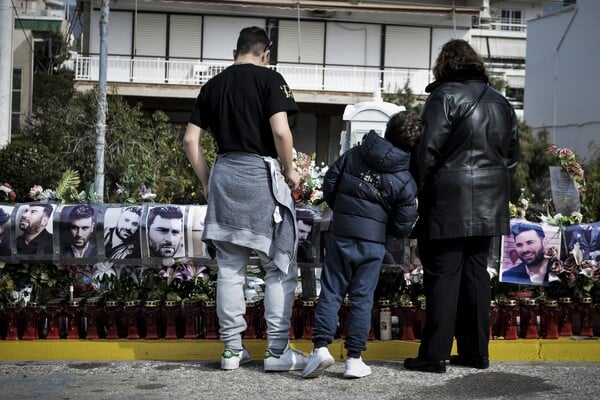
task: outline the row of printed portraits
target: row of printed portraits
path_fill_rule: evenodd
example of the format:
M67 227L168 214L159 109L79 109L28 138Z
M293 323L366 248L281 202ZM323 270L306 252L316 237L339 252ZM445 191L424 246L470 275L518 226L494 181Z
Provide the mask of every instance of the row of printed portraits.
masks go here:
M13 205L0 205L0 261L35 260L77 264L95 263L104 259L112 261L134 262L142 259L187 257L192 258L210 258L206 246L201 240L206 212L206 206L196 205L100 205L96 204L58 205L47 203L30 203Z
M583 253L583 259L588 259L600 261L600 222L567 226L561 230L556 226L534 223L524 220L512 219L511 224L511 234L503 236L501 250L501 264L499 278L501 282L518 284L537 285L548 285L553 282L550 275L551 265L548 253L556 254L556 258L565 259L575 246L577 242Z

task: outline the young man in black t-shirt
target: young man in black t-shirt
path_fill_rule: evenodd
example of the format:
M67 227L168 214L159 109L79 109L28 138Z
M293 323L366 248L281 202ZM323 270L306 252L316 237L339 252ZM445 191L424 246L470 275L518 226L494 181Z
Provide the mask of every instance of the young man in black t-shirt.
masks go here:
M306 356L288 346L292 302L296 285L297 267L295 257L295 224L291 191L299 186L300 178L292 160L293 139L286 117L298 110L290 89L280 74L267 68L271 42L263 28L249 27L241 30L234 53L235 63L203 85L193 110L184 137L184 148L189 161L201 182L208 204L203 240L211 241L217 249L218 276L217 283L217 311L220 327L220 337L224 344L220 368L227 370L237 369L239 365L251 360L251 355L243 346L241 335L246 330L244 288L246 267L252 252L257 254L265 271L265 311L268 345L264 360L264 369L268 371L302 370L306 364ZM210 173L200 144L202 136L210 130L218 146L217 157Z

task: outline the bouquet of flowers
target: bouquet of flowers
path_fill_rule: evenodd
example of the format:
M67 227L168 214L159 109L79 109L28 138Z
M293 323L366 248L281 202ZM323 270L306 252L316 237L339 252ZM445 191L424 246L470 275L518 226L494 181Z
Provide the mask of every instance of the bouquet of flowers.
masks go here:
M9 202L14 202L16 198L16 194L14 190L9 183L3 183L0 187L0 201Z
M318 205L323 202L323 194L322 189L323 179L327 171L328 167L323 163L319 166L316 165L315 154L311 156L301 152L294 151L294 160L298 172L301 178L301 183L300 188L296 189L292 193L297 204L305 204Z
M562 261L555 257L552 260L550 276L550 281L559 281L574 289L576 293L579 297L590 297L593 286L599 284L600 280L600 264L594 260L584 260L583 252L580 248L579 243L575 243L573 249L564 261Z

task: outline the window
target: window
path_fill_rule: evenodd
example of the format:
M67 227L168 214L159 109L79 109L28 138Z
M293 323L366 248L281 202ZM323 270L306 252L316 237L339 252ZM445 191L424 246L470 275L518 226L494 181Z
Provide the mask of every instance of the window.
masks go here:
M501 30L509 31L522 31L525 29L523 25L522 14L522 10L501 10Z
M13 71L12 94L11 117L11 134L15 134L19 132L20 126L21 106L22 86L22 80L23 74L22 69L16 67Z

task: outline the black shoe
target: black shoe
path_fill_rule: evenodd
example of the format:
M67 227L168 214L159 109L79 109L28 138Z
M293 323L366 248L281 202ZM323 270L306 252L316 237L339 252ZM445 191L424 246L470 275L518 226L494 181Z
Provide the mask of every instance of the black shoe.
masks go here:
M404 362L404 367L409 370L413 370L425 372L442 373L446 373L446 364L444 360L438 361L430 361L424 360L417 358L407 358Z
M489 368L489 358L486 356L470 356L456 355L450 357L449 363L452 365L470 367L478 369L485 369Z

